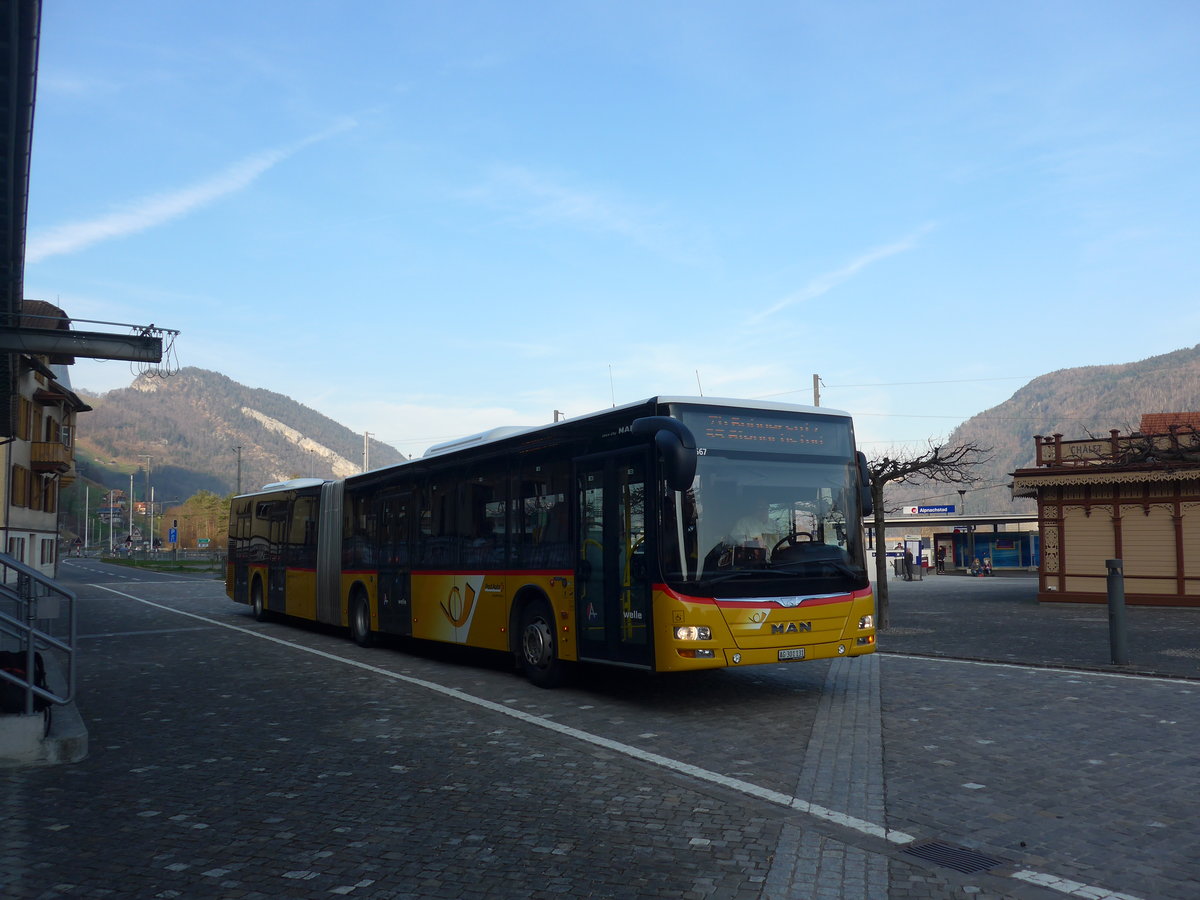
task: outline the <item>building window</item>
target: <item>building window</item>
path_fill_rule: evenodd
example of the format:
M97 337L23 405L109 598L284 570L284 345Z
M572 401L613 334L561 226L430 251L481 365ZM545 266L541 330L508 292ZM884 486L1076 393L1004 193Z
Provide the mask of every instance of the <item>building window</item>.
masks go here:
M25 547L26 539L23 537L10 537L8 543L8 554L19 562L25 563Z
M56 545L54 539L41 539L41 565L52 565L55 561L55 557Z
M29 399L20 396L17 426L17 437L19 440L26 441L30 440L31 434L32 408L32 404Z
M29 508L36 511L44 511L45 487L47 480L45 477L34 474L30 479Z
M29 503L28 493L29 489L29 470L19 465L14 465L11 470L10 499L11 505L15 507L27 507Z

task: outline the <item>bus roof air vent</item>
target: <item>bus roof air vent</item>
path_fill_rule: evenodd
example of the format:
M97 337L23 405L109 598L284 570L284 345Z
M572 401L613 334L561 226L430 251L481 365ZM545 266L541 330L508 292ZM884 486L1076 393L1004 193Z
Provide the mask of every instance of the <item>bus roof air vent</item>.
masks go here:
M423 456L428 457L440 455L469 447L473 447L530 430L530 426L502 426L475 434L433 445L426 450Z

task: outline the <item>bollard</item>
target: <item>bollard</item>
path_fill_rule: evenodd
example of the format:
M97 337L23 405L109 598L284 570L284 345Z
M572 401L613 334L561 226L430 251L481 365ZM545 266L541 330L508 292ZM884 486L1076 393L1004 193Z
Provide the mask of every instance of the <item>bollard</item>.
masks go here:
M1110 641L1111 660L1114 665L1128 665L1128 647L1125 617L1125 603L1123 573L1123 561L1119 559L1108 559L1105 564L1108 570L1107 581L1107 596L1109 611Z

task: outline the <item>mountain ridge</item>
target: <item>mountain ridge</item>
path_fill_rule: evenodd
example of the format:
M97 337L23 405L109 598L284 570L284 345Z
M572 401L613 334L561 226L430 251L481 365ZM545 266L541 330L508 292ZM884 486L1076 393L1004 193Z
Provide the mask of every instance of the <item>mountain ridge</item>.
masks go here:
M223 495L236 491L239 464L242 490L297 476L338 478L361 469L362 435L280 393L239 384L221 373L189 366L167 380L143 374L128 387L97 394L81 389L76 391L94 410L80 417L76 445L83 478L110 488L127 487L133 473L135 493L142 496L146 462L159 500L185 499L201 489ZM886 497L889 510L907 505L955 503L965 513L1033 512L1031 501L1010 498L1011 472L1034 464L1034 435L1062 434L1069 439L1136 429L1143 414L1200 411L1200 344L1133 362L1059 369L1033 378L1002 403L969 417L950 432L944 443L954 445L972 441L991 450L991 459L977 467L971 485L925 484L890 486ZM372 468L399 462L406 458L394 448L373 439L369 442Z
M977 468L964 501L965 513L1035 512L1034 501L1010 498L1011 472L1035 465L1035 436L1063 435L1067 440L1107 434L1113 427L1127 433L1137 430L1142 415L1154 413L1180 413L1200 410L1200 344L1133 362L1065 368L1036 377L1017 390L1007 401L970 417L950 432L945 443L952 446L972 441L991 450L991 460ZM888 494L888 507L917 504L923 501L958 502L957 485L926 484L900 487Z
M121 487L133 471L141 473L134 483L137 493L148 462L157 500L182 499L204 489L222 495L237 491L240 468L241 490L252 490L264 484L299 476L338 478L361 470L364 436L281 393L245 386L218 372L188 366L167 379L142 374L130 386L95 395L82 388L75 390L94 410L80 417L76 443L81 472L86 478L108 487ZM405 456L391 446L371 438L368 449L372 468L404 461Z

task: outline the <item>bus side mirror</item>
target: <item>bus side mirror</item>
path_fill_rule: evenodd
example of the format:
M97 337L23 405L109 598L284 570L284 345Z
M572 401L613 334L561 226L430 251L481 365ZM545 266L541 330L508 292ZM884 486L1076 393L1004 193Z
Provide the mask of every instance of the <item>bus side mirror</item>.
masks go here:
M860 483L861 511L863 518L872 516L874 512L870 473L865 454L861 451L857 451L857 457Z
M697 461L695 440L689 429L681 421L665 416L652 416L635 419L630 430L634 434L653 438L663 462L665 480L673 491L685 491L690 487L695 475Z

